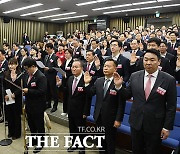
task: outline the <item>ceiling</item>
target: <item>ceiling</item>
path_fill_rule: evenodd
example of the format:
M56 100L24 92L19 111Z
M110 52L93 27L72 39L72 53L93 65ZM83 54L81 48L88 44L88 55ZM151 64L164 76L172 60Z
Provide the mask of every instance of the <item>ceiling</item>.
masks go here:
M151 2L147 0L141 1L143 0L111 0L99 3L97 3L89 5L78 6L75 4L79 3L92 1L94 0L9 0L9 2L4 3L0 5L0 16L7 16L15 18L30 20L33 20L47 22L57 22L55 23L71 22L85 20L92 20L96 18L97 16L104 15L103 13L105 12L114 11L126 10L128 9L129 11L125 11L111 14L106 14L113 18L115 17L126 16L155 14L156 11L163 13L176 12L180 12L180 6L180 0L176 0L159 2L146 4L144 3L149 2ZM37 4L38 3L42 3L43 5L24 10L19 11L6 14L3 13L3 12L23 7L35 4ZM130 9L142 8L149 7L158 6L171 5L174 4L179 4L175 6L171 7L166 7L150 9L142 10L144 9L136 10L129 10ZM45 10L52 9L55 8L60 8L59 10L55 10L50 12L46 12L37 14L21 16L19 15ZM77 12L75 14L54 17L41 19L37 19L40 17L48 16L58 14L70 13L68 12ZM108 9L104 10L93 11L92 9L99 8L114 6L119 5L125 5L123 4L128 4L128 6L113 8ZM51 21L51 19L60 18L80 16L82 15L89 15L86 17L81 17L73 19L63 19L59 20ZM143 4L139 5L132 5L132 3L136 3L139 2L143 2ZM3 0L0 0L0 4ZM153 1L157 1L155 0L150 0Z

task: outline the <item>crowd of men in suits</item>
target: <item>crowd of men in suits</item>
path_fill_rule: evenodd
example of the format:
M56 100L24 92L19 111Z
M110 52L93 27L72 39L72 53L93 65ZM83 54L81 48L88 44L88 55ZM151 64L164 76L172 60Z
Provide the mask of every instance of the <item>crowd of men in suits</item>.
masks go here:
M155 29L153 25L143 30L141 25L133 30L129 27L121 34L115 27L111 32L109 28L105 31L92 31L88 33L81 32L77 30L72 34L67 34L67 38L63 37L59 38L51 38L46 31L42 42L36 42L32 44L29 51L26 46L22 47L17 43L13 43L12 50L6 41L3 45L3 49L0 50L0 70L1 74L8 70L8 61L13 58L17 59L21 72L26 71L27 74L24 80L24 87L23 92L26 97L28 118L31 133L44 133L43 123L37 123L43 119L43 113L47 108L51 108L51 102L53 99L53 106L50 112L56 112L58 104L58 92L62 90L63 96L63 111L62 116L67 116L69 120L69 128L72 135L80 133L78 127L86 125L86 118L90 113L90 108L92 96L96 94L96 105L94 115L96 125L106 127L105 138L101 152L111 154L115 153L115 142L116 130L122 123L126 99L133 97L134 102L131 111L130 122L132 135L133 151L136 154L144 154L144 150L149 154L158 152L161 139L166 139L172 127L175 113L176 99L175 81L180 82L180 35L179 28L176 24L167 28L165 26ZM146 99L146 92L151 91L160 93L153 96L149 93ZM78 148L70 146L67 152L72 152ZM65 73L61 74L54 69L60 67ZM45 67L41 67L36 64L35 61L41 61ZM79 149L79 153L85 153L84 147ZM2 108L2 90L0 90L1 106ZM1 113L1 122L4 120ZM152 75L150 80L148 74ZM41 148L34 151L39 152ZM79 135L82 141L83 136ZM159 103L159 105L154 105L154 103ZM153 122L157 123L156 127ZM35 118L39 115L39 119Z

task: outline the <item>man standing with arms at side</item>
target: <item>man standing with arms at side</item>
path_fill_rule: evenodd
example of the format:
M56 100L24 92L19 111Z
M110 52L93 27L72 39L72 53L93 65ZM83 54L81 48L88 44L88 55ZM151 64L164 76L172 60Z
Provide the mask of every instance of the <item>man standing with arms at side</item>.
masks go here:
M128 99L133 98L133 102L130 115L129 121L131 128L132 144L133 154L160 154L161 141L165 139L169 136L169 131L173 129L174 120L176 111L176 100L177 96L176 91L176 82L174 78L170 75L157 69L160 64L160 52L154 49L148 49L144 55L143 62L145 70L143 70L133 73L130 78L129 84L126 89L122 87L119 91L121 96L122 95ZM123 81L119 75L119 80Z
M100 153L105 154L115 154L115 146L116 134L117 128L121 126L121 121L123 120L125 104L125 99L122 98L118 91L119 87L120 87L119 80L115 79L118 73L116 71L117 67L117 63L112 59L107 59L104 64L103 71L105 77L98 78L92 87L90 86L89 85L92 78L89 73L90 72L86 72L84 76L84 79L88 93L88 97L91 98L91 96L96 95L96 99L94 115L94 119L97 125L105 128L105 140L102 141L102 145L103 147L100 152Z
M46 98L47 82L46 78L43 73L39 70L38 71L37 65L35 60L31 58L26 58L23 63L24 68L27 72L27 74L24 79L23 84L24 82L24 87L23 92L25 96L26 111L28 120L28 125L29 125L32 136L44 136L45 132L44 123L44 113L46 105ZM36 153L40 152L42 148L40 148L36 147L33 152ZM37 145L37 140L33 139L33 145Z

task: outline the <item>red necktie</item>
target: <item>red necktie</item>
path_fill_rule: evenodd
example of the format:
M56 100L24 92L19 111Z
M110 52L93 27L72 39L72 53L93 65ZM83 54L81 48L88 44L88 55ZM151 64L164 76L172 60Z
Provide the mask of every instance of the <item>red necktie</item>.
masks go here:
M76 88L78 79L76 78L74 78L72 88L72 95L73 95Z
M89 71L90 65L89 63L87 66L87 69L85 70Z
M151 90L151 77L153 77L149 74L148 76L148 80L146 84L145 90L145 94L146 100L147 100L150 94Z
M29 85L29 83L31 80L33 76L31 74L28 79L27 85L28 83Z

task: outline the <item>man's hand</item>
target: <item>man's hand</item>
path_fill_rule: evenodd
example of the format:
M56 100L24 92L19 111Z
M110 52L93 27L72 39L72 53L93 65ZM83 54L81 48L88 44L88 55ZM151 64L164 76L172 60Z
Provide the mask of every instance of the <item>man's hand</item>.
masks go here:
M62 84L62 80L58 77L60 76L56 76L56 84L59 88Z
M22 88L23 93L26 93L24 94L28 93L28 88L24 88L23 90Z
M84 119L88 116L85 115L83 115L83 119Z
M131 58L130 62L133 63L135 63L137 59L136 55L137 54L133 52L132 54L131 52Z
M120 121L116 121L115 120L114 125L113 127L117 128L121 126L121 122Z
M94 58L95 65L97 70L100 68L100 61L98 57L96 55Z
M47 71L50 69L47 67L45 67L44 70Z
M113 75L114 81L114 83L116 88L120 88L120 86L121 86L123 82L123 78L116 72L115 71Z
M57 60L57 65L60 67L62 64L62 62L59 57Z
M167 139L170 133L169 130L162 129L161 134L161 139L163 140Z
M92 79L92 75L91 77L89 73L87 70L84 74L84 80L85 84L89 84Z
M8 101L9 99L8 95L5 96L5 101Z
M15 99L15 94L14 93L11 95L12 99Z
M179 67L180 67L180 56L177 57L176 66Z

